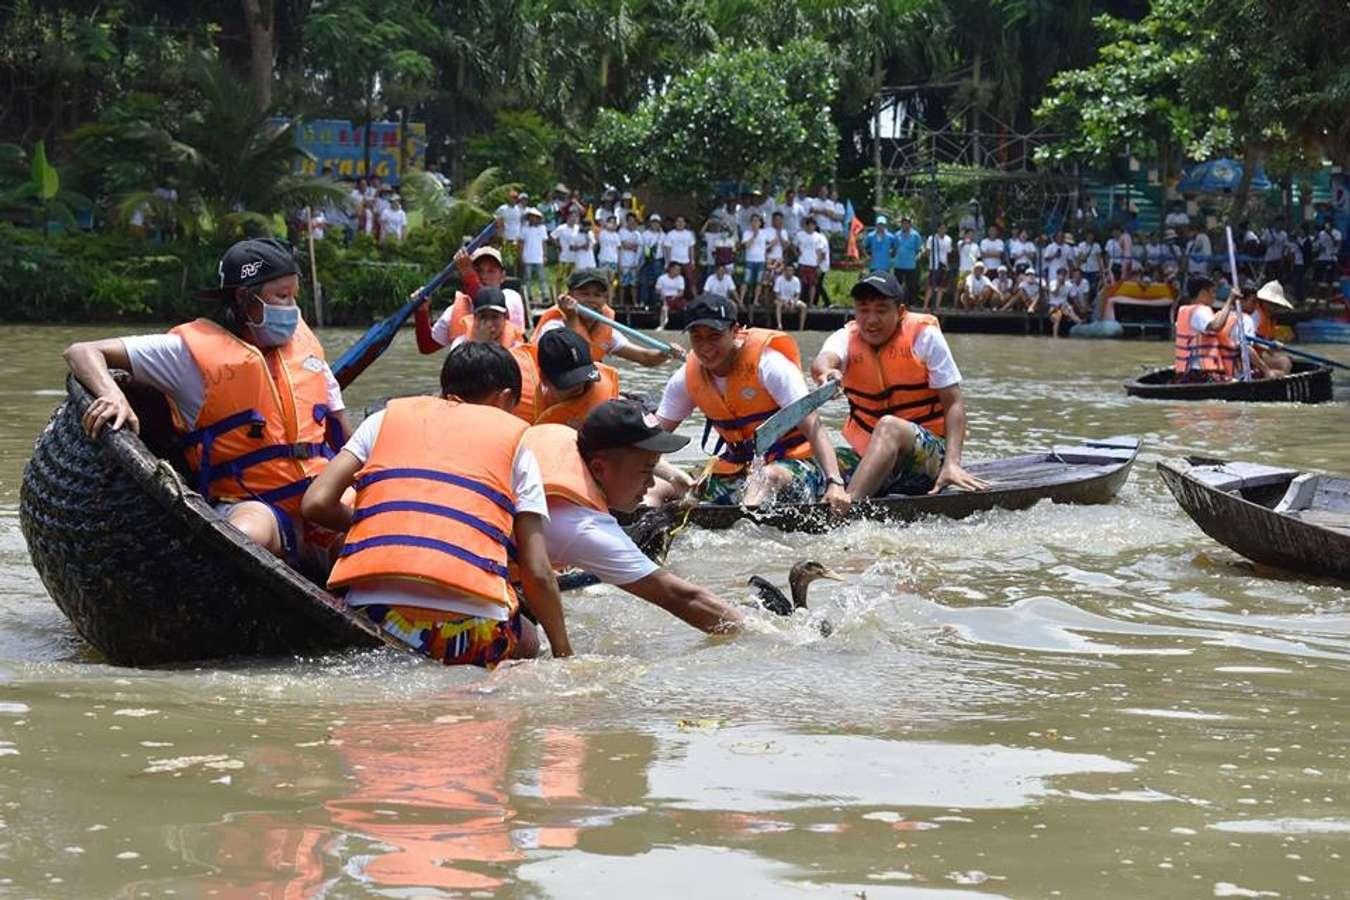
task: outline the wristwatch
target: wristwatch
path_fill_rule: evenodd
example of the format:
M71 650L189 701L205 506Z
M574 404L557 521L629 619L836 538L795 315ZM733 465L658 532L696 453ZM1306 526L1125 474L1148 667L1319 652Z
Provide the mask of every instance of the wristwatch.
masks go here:
M841 476L831 476L826 479L828 484L836 485L841 487L846 487L846 483Z

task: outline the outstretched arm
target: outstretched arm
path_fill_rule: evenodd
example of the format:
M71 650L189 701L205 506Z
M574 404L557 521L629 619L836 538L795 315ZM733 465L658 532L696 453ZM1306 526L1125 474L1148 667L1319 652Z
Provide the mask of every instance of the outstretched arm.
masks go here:
M119 338L73 343L64 352L64 358L71 372L95 396L83 416L82 425L89 436L96 439L105 426L110 426L115 430L127 425L134 433L139 431L138 419L127 398L110 373L110 368L130 370L131 366L124 342Z
M678 577L663 568L636 581L621 586L624 590L661 608L692 626L710 634L730 634L739 632L742 620L740 613L708 590Z
M526 600L530 609L547 636L555 659L573 655L566 627L561 598L556 579L548 557L544 534L544 519L539 514L522 512L515 517L514 538L517 546L519 566Z

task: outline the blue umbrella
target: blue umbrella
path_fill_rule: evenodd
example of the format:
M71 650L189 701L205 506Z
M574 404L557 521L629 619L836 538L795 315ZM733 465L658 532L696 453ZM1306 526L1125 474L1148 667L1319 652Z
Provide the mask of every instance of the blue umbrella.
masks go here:
M1188 171L1176 186L1179 193L1229 193L1236 189L1243 175L1243 164L1228 158L1221 158L1198 164ZM1252 178L1250 189L1256 192L1271 190L1272 184L1266 175L1262 166L1257 165Z

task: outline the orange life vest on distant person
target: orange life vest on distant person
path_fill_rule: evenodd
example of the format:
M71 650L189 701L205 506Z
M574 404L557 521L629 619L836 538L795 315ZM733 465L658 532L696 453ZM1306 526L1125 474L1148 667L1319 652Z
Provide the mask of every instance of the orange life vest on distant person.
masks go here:
M562 424L543 424L527 429L522 439L523 446L532 451L539 465L546 497L559 498L580 506L603 512L608 512L608 502L603 492L588 471L577 447L577 430Z
M537 349L534 344L522 343L506 349L516 361L521 373L521 390L520 399L511 413L529 425L534 424L541 406L541 384L537 358Z
M404 578L436 584L450 591L514 609L516 601L508 579L508 563L516 552L511 538L516 510L512 475L515 455L527 425L495 407L436 397L412 397L390 400L369 458L357 475L355 514L339 559L328 581L331 588L376 578Z
M1233 378L1236 354L1235 343L1232 337L1232 320L1224 335L1204 331L1194 332L1190 322L1193 311L1205 304L1187 304L1179 308L1175 322L1175 333L1174 372L1180 375L1192 370L1218 374L1227 378Z
M450 310L448 331L449 337L449 344L453 344L456 338L467 335L469 330L464 321L467 317L471 317L473 311L471 298L467 294L457 291Z
M591 321L578 314L578 318L573 330L590 343L592 360L599 362L608 354L614 333L611 326ZM544 312L536 319L533 340L537 342L544 326L548 323L554 321L562 322L566 328L566 320L561 310L555 305ZM604 305L599 312L607 318L614 319L615 311L608 305Z
M758 366L764 351L770 347L783 355L795 365L800 366L800 355L795 341L785 333L767 329L749 328L741 332L742 345L726 378L726 393L719 392L713 381L713 375L705 369L694 354L688 354L685 365L686 388L690 397L704 414L707 422L703 438L704 445L711 429L716 429L722 439L712 452L720 457L712 469L717 475L740 472L754 460L754 433L756 428L781 408L760 381ZM794 428L781 438L765 455L766 462L774 462L785 458L806 459L814 455L805 435L799 428Z
M603 363L596 363L600 376L599 380L588 385L587 389L579 396L553 404L542 410L536 418L536 424L563 424L577 430L591 410L608 401L619 397L619 375L616 369Z
M299 518L300 497L345 438L328 408L328 385L322 346L302 320L288 343L264 351L210 320L203 318L173 328L170 333L181 337L202 375L205 394L195 429L187 424L171 399L169 403L188 461L197 475L197 491L212 501L262 500Z
M504 323L498 342L502 347L509 350L522 343L523 339L519 331L508 318ZM464 324L463 335L466 340L472 340L473 329L475 324L475 316L471 313L460 320Z
M928 366L914 355L914 340L927 326L938 327L938 321L934 316L904 311L894 334L879 348L874 348L863 340L856 322L850 322L845 326L848 337L848 355L842 385L851 410L842 432L852 448L860 455L865 453L877 422L888 414L922 426L934 435L945 436L945 411L937 391L928 385Z

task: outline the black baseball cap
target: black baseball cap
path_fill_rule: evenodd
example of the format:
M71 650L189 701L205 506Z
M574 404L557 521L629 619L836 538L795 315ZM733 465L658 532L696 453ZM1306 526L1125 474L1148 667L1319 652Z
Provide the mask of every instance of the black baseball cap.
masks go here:
M237 242L224 253L218 265L219 283L217 287L196 292L195 297L202 299L230 300L236 287L260 285L277 278L298 273L291 244L274 238L253 238Z
M683 330L688 331L697 326L706 326L724 332L737 322L738 306L733 300L719 294L703 293L696 296L686 309L686 323Z
M860 280L852 287L850 294L855 300L864 299L873 295L879 295L887 299L899 301L903 296L903 289L893 273L877 271L869 274Z
M544 379L558 389L567 389L585 383L598 381L600 374L592 359L589 342L567 327L546 330L538 339L537 344L539 366Z
M689 438L668 432L661 428L655 415L646 412L639 402L626 399L605 401L590 412L579 429L577 445L583 456L601 450L632 447L662 453L673 452L682 448L689 442Z
M607 289L610 284L610 277L607 271L595 268L581 268L572 273L568 279L568 289L576 289L588 284L595 283Z
M497 311L504 315L508 313L505 295L501 289L494 287L482 286L474 294L472 305L474 313L482 311Z

